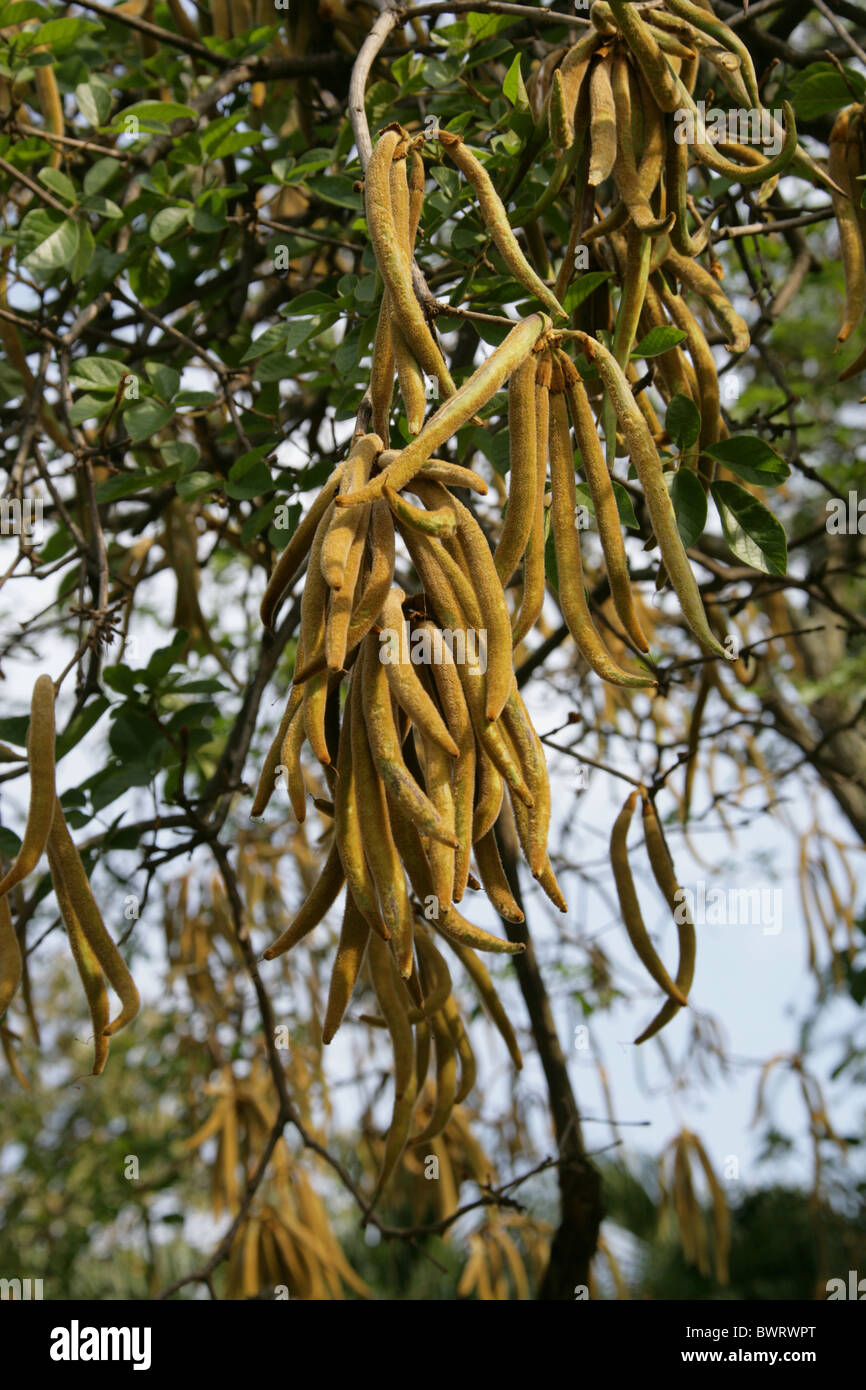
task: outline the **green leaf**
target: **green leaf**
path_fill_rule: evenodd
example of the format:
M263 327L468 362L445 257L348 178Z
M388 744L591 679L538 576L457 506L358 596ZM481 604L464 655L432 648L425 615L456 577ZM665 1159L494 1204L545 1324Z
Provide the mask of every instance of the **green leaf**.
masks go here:
M7 742L19 747L25 746L29 720L29 716L12 716L0 720L0 741Z
M163 243L182 228L188 225L192 212L192 208L176 206L163 209L155 215L151 222L149 230L151 239L158 244Z
M152 248L144 258L130 266L128 274L131 288L142 304L148 307L159 303L167 296L170 286L170 275L156 248Z
M186 475L177 482L175 490L178 496L185 500L189 500L206 492L219 490L223 487L222 480L209 472L201 471L195 471Z
M124 423L132 443L139 443L150 439L172 419L175 410L170 406L164 406L153 400L142 400L129 408L124 415Z
M475 39L488 39L518 22L519 16L489 14L472 11L466 14L465 19L472 34Z
M87 704L83 708L59 737L56 744L56 757L58 761L74 747L78 744L98 721L109 706L108 700L104 696L99 696Z
M621 523L629 529L640 530L635 512L631 496L626 488L616 479L612 479L612 485Z
M571 314L599 285L610 278L610 272L592 271L584 273L570 285L562 302L565 309Z
M78 248L79 230L76 222L44 209L37 209L25 215L18 232L17 251L23 270L36 275L47 274L72 264Z
M112 106L112 99L110 91L102 82L84 82L75 87L75 94L79 109L89 125L95 128L102 126L107 120Z
M851 103L853 90L861 103L866 95L866 80L858 71L846 66L841 70L827 62L815 62L798 72L789 85L790 96L797 116L806 122L834 112Z
M707 498L702 485L696 474L686 467L681 467L674 476L670 491L678 528L683 544L686 549L695 544L706 527L708 509Z
M104 390L114 394L128 370L122 361L106 356L92 356L78 359L71 364L70 375L71 384L92 391Z
M666 429L671 438L682 451L688 450L699 438L701 426L701 415L691 398L678 393L672 399L667 409L665 420Z
M51 50L51 56L55 59L79 42L85 35L102 30L101 24L79 19L65 19L51 20L35 29L25 31L18 36L18 41L25 49L35 45L44 46Z
M644 359L658 356L678 344L687 336L685 332L672 326L656 326L650 330L632 351L631 357Z
M521 70L521 56L519 52L511 64L504 80L503 87L503 94L517 110L525 111L529 109L529 101Z
M10 861L15 859L21 847L21 840L13 831L6 827L0 826L0 854Z
M140 125L155 126L167 126L179 119L199 120L197 112L190 106L170 101L165 102L148 100L142 100L117 113L112 123L113 129L122 131L130 117L134 117Z
M39 182L61 198L73 204L77 202L78 196L74 183L68 177L59 170L48 166L39 171L37 177Z
M73 259L70 275L71 280L75 284L79 283L86 273L89 267L95 251L95 243L93 235L88 224L83 221L79 224L79 239L77 251Z
M752 435L737 435L707 448L706 453L747 482L766 487L775 487L789 477L790 469L786 461L775 452L772 447L759 437Z
M784 530L779 522L763 504L738 484L724 481L713 483L711 489L718 509L725 538L731 550L738 559L764 573L785 576L787 568L787 544Z
M84 177L83 186L85 194L89 196L101 193L123 169L122 162L109 156L97 160L87 171Z

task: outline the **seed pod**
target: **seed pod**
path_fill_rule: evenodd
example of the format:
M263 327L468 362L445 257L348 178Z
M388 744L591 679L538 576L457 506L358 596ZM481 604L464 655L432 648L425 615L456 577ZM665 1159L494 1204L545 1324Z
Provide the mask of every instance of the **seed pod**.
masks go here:
M34 69L35 84L40 106L46 129L56 136L62 137L64 133L64 114L53 66L41 66ZM48 160L48 167L56 169L60 168L62 157L60 148L54 148Z
M382 494L385 483L398 493L422 469L438 447L452 437L491 398L530 351L539 337L551 327L551 320L542 314L534 314L516 324L503 341L450 399L445 401L425 425L420 434L403 449L392 462L357 493L339 499L339 506L357 506L373 500Z
M513 643L515 647L528 635L540 617L544 600L546 579L545 568L545 500L549 438L549 389L551 371L549 357L543 356L538 363L535 385L535 459L536 467L535 490L532 505L532 523L525 554L523 592L519 614L514 618Z
M417 627L428 635L432 653L432 675L448 729L458 750L454 770L454 809L455 831L458 842L455 857L453 900L458 903L462 898L467 884L471 851L475 786L476 747L471 718L453 656L439 629L432 622L423 622Z
M539 277L526 260L511 228L506 210L485 168L464 144L461 137L451 132L440 129L437 137L453 161L472 185L478 198L481 214L506 265L516 279L535 296L554 317L564 318L568 317L555 295Z
M427 1124L420 1133L414 1136L411 1141L413 1145L428 1141L443 1130L447 1124L456 1101L458 1068L456 1048L446 1020L441 1011L431 1017L430 1024L433 1034L436 1062L436 1094L432 1113Z
M587 177L590 187L596 187L608 179L613 171L617 153L617 116L611 83L611 66L608 59L601 57L593 63L590 73L590 124L591 158Z
M372 352L371 372L369 392L373 431L382 439L387 448L390 434L390 416L393 397L396 365L392 319L389 296L386 288L383 294L378 317Z
M355 904L351 892L347 892L340 938L330 980L323 1032L323 1042L326 1046L331 1042L339 1027L354 990L365 956L371 929Z
M849 124L852 108L846 108L837 117L830 135L828 168L832 178L844 190L843 194L833 194L833 203L838 227L845 279L846 299L844 318L837 337L837 345L843 344L859 324L866 309L866 263L856 203L861 185L854 186L849 178L847 151ZM858 142L852 142L856 148Z
M345 570L351 547L363 514L358 508L347 511L336 508L330 513L330 521L320 540L318 533L314 542L314 560L316 546L321 545L319 562L324 580L331 589L340 589L344 580ZM362 436L353 444L342 474L337 498L350 496L363 488L369 477L374 460L384 449L380 436L371 434ZM308 653L312 654L312 645L305 637Z
M524 922L524 915L513 896L502 865L494 833L492 829L474 843L476 863L485 892L499 915L507 921L515 923Z
M537 492L535 399L536 355L530 354L511 376L508 395L509 447L509 493L504 525L493 558L496 571L503 586L507 586L525 551L532 526Z
M291 949L308 935L321 921L338 896L345 880L339 853L335 841L331 846L318 878L299 911L288 928L263 954L263 959L272 960Z
M432 510L419 508L410 503L402 494L394 492L387 483L384 488L384 496L394 514L406 525L414 527L426 534L438 537L453 536L457 526L456 517L453 507L446 505Z
M328 670L336 673L343 669L347 656L349 631L353 613L357 587L363 560L372 508L368 507L349 514L357 517L357 524L343 571L343 579L340 588L332 591L329 601L325 627L325 657Z
M455 848L457 842L452 828L443 821L428 798L411 775L404 760L391 706L391 697L387 673L375 640L371 634L365 641L362 651L362 695L365 725L374 764L387 789L405 814L418 824L423 832Z
M638 64L651 92L661 110L672 113L681 105L681 92L679 84L653 34L632 3L628 3L624 0L610 0L610 8L619 28Z
M483 1003L504 1041L516 1068L522 1070L522 1056L513 1027L498 995L485 965L472 950L459 941L453 940L451 945L476 987Z
M613 173L620 193L627 206L635 226L648 236L656 236L669 231L675 219L674 212L659 220L655 217L639 176L632 136L632 95L629 65L623 54L613 59L611 78L618 144ZM623 293L628 292L629 284L626 280Z
M0 902L0 1021L4 1017L21 981L23 971L22 958L17 936L11 917L8 900L5 896Z
M610 683L632 688L643 688L657 684L651 675L625 672L612 660L594 626L585 595L579 541L579 531L576 525L576 495L573 460L565 399L561 396L552 396L551 402L550 458L552 497L552 515L559 581L559 595L563 616L582 655L595 672Z
M286 769L289 797L297 822L302 824L306 817L306 791L301 760L301 752L306 734L302 709L300 705L294 713L280 748L280 766Z
M350 678L339 743L335 797L335 833L337 846L348 887L348 894L369 926L387 941L390 934L382 919L374 881L364 853L364 835L362 825L362 809L359 800L358 777L366 773L366 762L359 768L355 765L352 754L352 723L361 698L359 668L356 663ZM375 794L375 790L366 786L366 794ZM363 814L369 813L365 806Z
M366 218L376 258L388 291L393 319L398 322L409 349L422 369L438 381L442 397L451 397L456 389L439 348L426 321L413 289L411 268L395 224L390 187L390 169L393 158L402 138L400 132L390 128L381 134L369 161L364 184Z
M282 753L283 745L296 712L300 709L302 698L302 688L293 685L280 725L267 753L263 765L250 814L254 818L263 815L276 787L277 769L283 762Z
M375 994L390 1034L394 1058L394 1103L382 1164L373 1199L374 1203L391 1176L408 1140L416 1089L412 1027L408 1020L404 992L395 971L388 947L371 935L368 948L368 965Z
M612 355L602 344L579 332L578 337L589 359L596 362L606 389L614 401L616 412L628 444L631 459L635 467L666 568L689 626L702 645L715 655L727 658L725 650L709 627L699 589L684 549L656 448L646 423L637 406L626 379Z
M370 526L371 567L360 596L354 609L347 639L347 651L351 653L375 624L393 580L395 552L393 523L387 502L380 499L372 504Z
M55 804L48 843L50 850L52 877L60 908L68 929L64 908L64 903L71 909L86 938L89 947L120 1001L122 1012L104 1029L106 1036L112 1035L128 1024L137 1015L140 1005L139 994L128 968L115 943L106 929L91 889L83 863L70 834L58 799Z
M452 757L457 757L458 749L439 712L423 685L414 666L410 651L409 626L403 614L404 592L394 587L383 605L381 617L383 632L396 635L396 643L391 642L378 653L393 697L422 733ZM387 652L389 660L382 660ZM396 653L391 649L396 645Z
M676 1004L683 1006L687 1003L686 997L670 978L654 947L644 924L628 860L627 835L639 794L635 790L629 796L614 823L610 844L611 864L624 924L633 947L652 978Z
M652 803L649 798L643 797L643 816L645 837L648 855L655 879L673 914L677 926L679 945L679 958L675 980L676 985L686 999L693 981L696 959L696 938L695 929L681 891L678 886L669 852ZM680 1005L669 999L648 1026L634 1042L639 1044L656 1035L678 1012Z
M649 651L649 644L641 627L635 608L616 500L584 386L567 358L571 374L562 360L561 365L564 372L575 377L569 384L567 398L582 466L592 498L614 607L627 634L641 652Z
M294 532L287 546L282 552L269 581L262 600L260 614L263 625L272 629L277 610L285 594L293 582L312 545L320 523L338 491L346 461L339 464Z
M40 675L35 683L31 699L31 711L27 737L27 749L30 778L30 798L27 821L21 846L13 863L0 881L0 899L30 874L41 858L46 846L55 809L55 744L54 685L49 675Z
M100 964L83 928L60 867L54 855L53 844L49 839L48 855L54 889L62 917L66 926L68 939L89 1007L94 1031L94 1056L92 1075L100 1075L104 1069L109 1051L109 1000Z

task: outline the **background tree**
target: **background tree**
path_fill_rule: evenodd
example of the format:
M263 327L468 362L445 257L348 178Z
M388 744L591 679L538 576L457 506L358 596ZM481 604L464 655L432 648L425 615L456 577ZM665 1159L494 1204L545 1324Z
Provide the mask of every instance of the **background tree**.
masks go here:
M321 1034L336 940L333 922L272 964L258 958L286 929L320 871L334 816L327 773L304 754L309 818L298 825L279 781L263 822L249 822L254 790L296 667L302 586L290 590L273 630L262 629L258 606L277 559L370 412L371 358L384 289L366 219L363 177L379 132L396 121L425 158L425 188L413 290L458 386L540 302L519 285L437 130L459 132L481 158L537 277L563 300L570 331L615 334L633 278L619 231L580 240L615 205L621 174L589 185L586 165L551 133L550 102L575 41L598 32L594 71L624 50L617 5L587 13L491 3L376 10L366 4L149 4L47 6L29 0L0 6L0 363L4 552L2 854L15 861L26 817L28 704L36 673L47 669L57 685L59 798L109 928L136 976L147 1007L114 1041L105 1073L87 1082L92 1032L45 861L8 895L25 974L4 1018L4 1269L44 1273L54 1294L133 1297L208 1289L213 1297L572 1298L578 1285L600 1296L823 1297L828 1276L858 1267L864 1241L855 1137L831 1119L824 1096L836 1078L861 1086L865 1040L839 1000L864 1001L862 901L857 878L866 824L858 379L841 382L834 347L855 248L842 266L836 219L850 215L825 171L840 110L855 124L866 87L865 26L854 5L714 4L751 56L764 109L793 103L799 161L757 185L691 160L688 220L706 266L749 329L737 348L683 279L683 297L709 346L720 391L713 443L695 403L676 305L642 320L623 357L669 469L677 518L713 632L733 637L732 662L706 656L670 594L644 495L578 339L560 339L580 367L611 453L636 611L649 638L653 696L602 682L575 646L559 608L561 553L548 541L545 607L514 651L515 674L544 745L555 791L550 856L574 916L553 914L523 866L506 804L497 846L525 926L480 909L481 924L527 949L489 966L526 1063L521 1082L465 971L451 955L453 997L478 1060L479 1081L373 1202L391 1105L394 1064L373 991L362 979L337 1042L325 1053ZM609 1063L591 1050L608 1123L593 1131L569 1064L574 1017L588 1024L641 989L596 929L618 911L598 800L582 798L586 772L619 803L631 787L645 787L678 862L702 866L700 833L728 833L732 857L719 882L736 889L753 831L797 844L806 943L797 1050L752 1062L768 1159L809 1145L814 1178L807 1194L769 1186L732 1205L687 1104L729 1064L720 1023L693 1007L652 1043L683 1096L683 1119L656 1174L597 1153L623 1140ZM508 402L500 392L436 454L484 475L487 496L459 492L494 547L500 539L511 477ZM636 669L595 534L592 491L578 476L585 572L593 616L615 662ZM701 28L695 94L729 109L718 40ZM832 1075L820 1048L820 1024L841 1018ZM650 927L659 909L656 886L641 871L637 889ZM388 420L395 449L411 437L402 397ZM689 20L665 5L673 59ZM418 1101L417 1129L436 1106L432 1075ZM505 588L512 612L521 598L521 570ZM405 553L396 578L414 579Z

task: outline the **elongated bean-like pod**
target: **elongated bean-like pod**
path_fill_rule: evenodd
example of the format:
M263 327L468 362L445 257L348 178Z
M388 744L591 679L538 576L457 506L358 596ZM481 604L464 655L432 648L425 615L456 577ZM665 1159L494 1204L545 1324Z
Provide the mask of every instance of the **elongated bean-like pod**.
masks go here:
M343 583L345 570L352 544L356 536L362 513L355 509L347 511L336 508L330 513L330 520L320 542L318 534L313 546L321 545L319 561L323 578L330 588L339 590ZM350 496L366 484L375 458L384 450L381 438L373 433L360 437L353 445L343 471L337 496ZM310 655L309 639L305 637Z
M476 988L483 1004L505 1043L516 1069L521 1070L523 1063L522 1056L515 1032L484 963L470 948L456 940L451 940L451 946Z
M517 646L535 626L543 607L546 579L544 558L545 542L545 501L549 432L549 389L551 373L549 356L543 355L538 364L535 383L535 462L536 466L535 491L532 503L532 523L525 553L523 591L519 613L515 617L513 629L513 646Z
M250 813L251 818L263 815L277 784L277 768L283 763L282 754L283 745L296 712L300 709L302 698L302 688L293 685L278 729L265 758Z
M460 487L466 488L482 496L487 494L489 490L488 485L482 477L472 470L458 465L439 460L431 460L424 464L421 470L422 475L443 484L449 488Z
M732 353L739 354L746 351L750 345L749 327L737 312L712 275L695 262L681 255L671 247L665 257L665 264L671 268L686 287L691 290L703 300L729 339L727 346Z
M409 1010L409 1022L416 1023L429 1018L443 1007L452 990L452 982L450 972L446 961L424 930L416 933L415 941L418 958L423 971L422 978L424 982L423 1003L419 1006Z
M607 58L599 57L592 63L589 82L590 104L590 149L591 153L588 177L589 186L595 187L604 182L613 172L617 154L617 116L611 82L611 65Z
M390 294L388 300L394 356L410 434L417 434L421 428L426 410L426 394L423 374L402 332ZM395 227L407 266L411 266L414 238L411 222L410 201L406 159L392 159L389 173L391 204Z
M565 151L570 149L574 140L574 130L573 119L567 111L567 102L564 90L561 70L555 70L553 77L549 100L549 113L550 135L555 149Z
M306 817L306 790L301 759L301 753L306 734L302 707L294 713L282 743L280 751L280 767L285 769L290 802L297 821L302 824Z
M401 743L392 712L390 688L384 664L381 660L377 642L371 635L365 641L363 649L362 685L364 718L372 757L379 776L405 815L415 821L423 832L456 848L456 838L452 828L445 823L409 771L403 758Z
M453 997L448 997L441 1011L445 1020L460 1063L460 1079L454 1099L455 1106L461 1104L472 1090L477 1076L477 1064L468 1034L461 1018L457 1004Z
M409 349L422 370L438 381L441 395L447 397L454 395L455 387L441 352L430 330L414 292L410 263L395 224L391 198L390 167L402 137L399 131L387 129L380 136L375 146L367 169L364 186L366 218L375 255L389 294L391 312L401 331Z
M559 69L554 72L550 93L550 132L556 148L568 150L575 140L575 118L582 88L589 69L591 59L598 43L598 37L594 32L583 36L567 53Z
M529 846L528 861L533 874L537 879L543 869L546 858L551 811L551 796L544 750L530 717L515 680L502 716L502 724L525 776L534 801L529 810Z
M73 956L89 1007L94 1031L94 1056L92 1075L100 1075L104 1069L109 1051L109 1001L101 966L85 933L62 870L53 852L53 844L49 840L48 855L53 885Z
M336 899L345 881L343 870L336 842L333 841L317 880L289 927L263 954L263 959L272 960L291 949L307 936L322 920Z
M568 381L567 398L582 466L592 498L612 598L616 612L628 636L643 653L649 650L649 644L641 627L635 607L619 516L611 479L605 462L586 390L568 358L560 363Z
M329 676L327 670L311 675L302 688L302 712L306 737L315 756L323 768L330 766L331 760L326 731L326 712L328 696Z
M341 932L330 980L323 1031L323 1044L329 1044L337 1032L355 987L365 956L370 935L370 926L355 904L351 891L347 891Z
M476 746L471 717L452 653L439 628L429 620L417 625L428 636L432 657L431 673L448 728L458 750L453 775L455 833L458 841L455 857L453 900L458 903L464 895L468 879L472 840L475 788Z
M413 1145L428 1141L440 1133L446 1127L456 1101L458 1081L458 1071L457 1052L452 1035L442 1011L432 1016L430 1020L435 1052L436 1093L432 1113L423 1130L411 1139Z
M23 970L22 958L17 936L11 917L8 900L5 896L0 902L0 1021L4 1016L21 981Z
M325 627L325 654L327 669L333 673L343 670L348 650L348 636L353 614L357 587L363 561L372 508L368 507L348 514L358 518L355 534L351 543L343 572L343 580L339 589L332 590L328 605Z
M359 669L357 664L351 674L339 742L335 796L335 833L337 846L350 895L356 907L368 924L385 940L390 934L382 919L375 885L364 851L362 816L370 813L367 807L362 811L358 793L359 773L363 774L366 767L356 768L352 754L352 723L360 697Z
M438 139L452 160L472 185L478 198L482 216L506 265L516 279L537 298L554 317L567 318L567 314L552 291L539 277L527 261L511 228L506 210L486 169L455 133L439 129Z
M30 797L27 820L21 846L10 868L0 881L0 899L21 881L35 868L45 850L56 806L55 785L55 693L53 681L44 673L37 678L32 694L30 719L27 736L28 765L30 777Z
M662 111L671 112L677 110L681 103L681 93L679 83L650 28L644 21L634 5L623 0L610 0L610 8L621 32L631 50L657 104Z
M371 501L382 494L385 483L398 493L422 469L438 447L449 439L491 398L528 354L540 336L552 327L550 319L544 314L533 314L515 325L504 340L476 370L464 384L426 423L420 434L403 449L391 463L358 492L338 499L338 506L355 506Z
M474 845L476 863L484 890L498 914L507 921L517 923L524 922L524 914L514 899L503 868L494 832L491 828Z
M616 120L617 152L613 171L620 194L627 206L634 225L648 236L664 234L670 230L675 219L675 212L658 220L654 215L648 197L641 184L632 137L632 97L629 65L624 55L619 55L613 59L611 78Z
M666 0L667 9L713 39L724 48L735 54L749 100L754 108L760 110L762 105L754 66L748 47L730 27L718 18L706 7L689 0Z
M272 628L279 605L309 553L322 518L337 494L346 460L339 464L294 532L286 548L282 551L267 586L261 603L260 614L263 625L268 628Z
M373 345L369 391L373 430L383 441L387 447L390 435L390 416L394 389L396 365L392 319L388 292L385 288L381 302Z
M452 757L457 757L458 748L439 712L423 685L413 664L408 623L403 612L404 592L395 588L390 591L383 606L381 616L382 632L377 656L384 669L388 685L394 698L421 732Z
M627 837L639 793L635 791L630 794L614 823L610 843L611 864L624 924L633 948L652 978L674 1002L682 1007L687 1003L685 996L670 978L651 941L644 923L628 860Z
M687 344L696 375L698 398L697 402L701 415L701 433L699 439L699 448L702 452L716 443L722 436L724 425L721 415L720 390L717 370L712 352L703 330L685 300L671 291L662 282L660 289L662 301L676 327L685 332Z
M673 914L678 933L679 955L675 984L686 998L693 982L696 960L696 932L682 891L678 886L670 855L652 803L647 797L643 799L644 830L648 855L655 879ZM679 1011L680 1006L673 1000L668 1000L647 1027L634 1042L639 1044L656 1035Z
M594 671L610 683L632 688L654 687L655 679L647 673L641 674L623 671L608 653L593 624L585 594L576 513L576 495L574 469L566 404L563 396L551 396L550 456L552 499L552 516L559 581L559 597L564 619L581 653Z
M473 818L472 837L473 843L484 836L495 824L501 810L503 795L503 778L483 745L476 749L477 765L477 790Z
M508 395L509 447L509 494L504 524L493 558L496 571L503 586L507 586L524 553L532 525L537 491L535 398L536 356L532 353L511 376Z
M40 106L46 129L56 136L64 136L64 118L62 104L53 67L49 66L35 67L35 84ZM49 167L59 169L62 157L60 148L54 148L48 160Z
M57 874L62 882L62 892L69 903L95 957L121 1003L121 1012L105 1029L106 1036L114 1034L129 1023L136 1015L140 1006L139 994L125 961L106 928L92 892L83 863L70 834L58 799L55 804L48 844L50 848L54 883L57 891ZM58 892L58 903L63 914L63 903Z
M389 1181L408 1140L416 1093L413 1037L402 987L397 977L388 947L371 935L368 946L368 962L372 984L390 1035L394 1058L394 1098L391 1122L386 1140L385 1151L373 1201Z
M847 149L848 145L851 108L845 108L837 117L830 134L828 167L830 175L844 192L833 196L833 204L838 227L846 288L846 301L843 321L837 336L837 344L841 346L859 324L866 309L866 261L856 200L862 196L862 184L855 185L849 177Z
M372 504L369 535L372 556L370 570L359 598L353 611L347 639L347 651L352 652L378 620L382 605L393 582L395 554L395 539L393 522L387 502L382 498Z
M384 495L392 511L404 524L414 527L428 535L440 537L454 535L457 525L456 516L453 508L449 505L430 510L417 507L386 484L384 490Z
M511 624L504 593L487 540L472 512L438 484L419 480L417 485L424 500L428 495L434 500L447 500L454 508L457 519L457 535L454 541L446 540L444 546L468 580L477 599L481 618L480 630L475 633L487 656L485 713L488 721L496 721L504 707L513 679Z
M709 238L710 228L709 218L702 226L695 237L688 231L688 179L689 159L687 142L676 139L677 131L673 116L667 115L666 120L665 183L668 206L676 215L670 230L670 239L676 250L683 256L694 258L704 250Z
M662 557L686 620L695 636L708 651L727 660L727 654L708 624L700 592L683 545L655 444L626 379L611 353L599 342L578 331L578 336L590 361L596 362L606 389L613 399L618 417L628 444L630 456L638 477Z
M456 828L454 794L452 782L452 760L439 744L419 731L416 731L416 740L419 733L423 751L425 787L429 798L444 822L453 828L455 841L458 839ZM428 855L433 881L433 889L442 910L453 902L456 848L431 838L429 842Z

